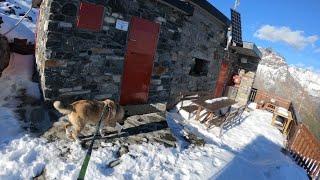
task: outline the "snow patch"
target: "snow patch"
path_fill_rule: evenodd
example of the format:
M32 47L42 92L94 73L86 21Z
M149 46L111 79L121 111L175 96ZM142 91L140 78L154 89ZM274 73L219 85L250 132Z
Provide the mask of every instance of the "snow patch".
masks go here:
M6 0L6 2L0 2L0 15L2 18L3 23L0 24L0 33L3 34L5 33L15 25L22 17L28 10L30 8L32 0ZM32 9L31 11L25 19L13 30L8 34L5 36L8 38L9 42L13 42L15 37L16 38L23 39L27 39L27 42L34 43L34 35L36 27L36 22L38 13L38 9Z
M207 103L211 104L215 102L217 102L223 100L228 99L228 97L220 97L222 98L209 99L204 102Z

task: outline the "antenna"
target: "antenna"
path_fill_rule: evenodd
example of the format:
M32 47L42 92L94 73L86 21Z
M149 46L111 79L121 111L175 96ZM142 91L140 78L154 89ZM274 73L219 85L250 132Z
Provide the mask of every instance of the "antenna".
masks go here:
M240 6L240 2L237 0L236 0L234 5L234 9L235 11L237 7Z

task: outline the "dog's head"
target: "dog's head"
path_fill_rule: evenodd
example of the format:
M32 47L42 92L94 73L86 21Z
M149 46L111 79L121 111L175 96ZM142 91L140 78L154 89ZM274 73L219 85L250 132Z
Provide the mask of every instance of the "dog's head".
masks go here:
M115 116L116 112L116 107L117 109L115 101L108 99L107 99L103 101L107 107L111 109L111 112L112 116Z
M111 108L115 108L115 102L113 100L107 99L103 101L107 107Z

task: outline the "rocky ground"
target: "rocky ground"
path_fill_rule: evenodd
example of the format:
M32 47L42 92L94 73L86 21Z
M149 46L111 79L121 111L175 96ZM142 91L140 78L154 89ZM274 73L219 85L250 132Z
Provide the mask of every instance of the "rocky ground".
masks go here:
M125 106L124 108L126 112L127 117L121 133L122 134L118 135L116 130L111 127L104 127L104 133L105 137L97 136L95 143L93 148L95 149L106 144L115 145L121 145L118 151L119 157L123 154L129 151L127 147L130 145L136 144L149 143L154 144L156 143L164 145L166 147L177 147L177 142L175 137L169 127L166 120L165 113L166 108L165 104L158 103L158 104L135 105L131 106ZM74 141L67 137L65 131L63 118L62 118L54 123L52 127L41 136L45 138L50 142L62 139L69 141ZM80 138L82 147L86 149L88 148L91 142L96 126L92 124L87 124ZM191 133L190 131L184 130L186 135L184 139L191 144L198 145L204 145L205 141ZM115 166L111 164L110 166Z
M130 144L146 142L157 142L162 143L167 146L174 147L176 146L175 141L176 141L171 132L166 122L165 117L165 104L159 104L154 106L150 105L135 106L127 107L125 108L127 113L131 114L125 121L122 132L118 136L115 129L111 127L104 127L104 132L106 137L98 136L95 146L98 146L102 143L110 142L113 143ZM53 126L42 136L51 141L59 139L67 139L73 141L66 137L65 131L64 124L63 120L60 120L53 124ZM88 124L82 132L83 136L81 138L84 147L88 146L90 141L92 138L95 131L96 125ZM141 107L143 110L143 106L147 108L145 109L150 109L154 111L144 114L132 115L137 108L142 114Z

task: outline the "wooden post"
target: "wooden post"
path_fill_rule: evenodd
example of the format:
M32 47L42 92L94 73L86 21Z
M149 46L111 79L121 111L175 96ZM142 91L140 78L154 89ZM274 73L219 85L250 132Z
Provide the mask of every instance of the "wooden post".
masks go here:
M201 110L202 110L201 106L199 106L197 112L195 119L195 120L199 120Z

